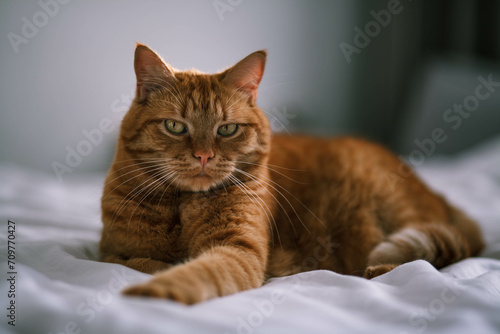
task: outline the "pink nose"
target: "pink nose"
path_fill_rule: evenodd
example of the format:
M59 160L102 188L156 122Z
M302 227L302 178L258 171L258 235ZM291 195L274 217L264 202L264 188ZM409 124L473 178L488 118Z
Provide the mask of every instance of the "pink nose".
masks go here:
M213 158L214 157L214 153L211 149L210 151L197 151L193 154L195 158L199 159L202 167L205 167L208 162L208 160Z

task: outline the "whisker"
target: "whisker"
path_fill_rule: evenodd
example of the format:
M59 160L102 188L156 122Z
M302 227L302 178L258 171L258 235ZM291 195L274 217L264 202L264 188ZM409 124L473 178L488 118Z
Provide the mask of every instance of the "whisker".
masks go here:
M278 204L285 214L291 226L294 231L295 235L297 235L297 232L293 223L290 216L288 214L284 207L274 194L267 189L266 190L273 198L277 204ZM245 175L258 182L260 181L269 186L271 186L269 184L262 180L255 177L249 173L243 171L239 169L235 168L235 170L244 175ZM286 199L278 190L277 192ZM300 221L300 217L295 213L296 215L299 219ZM293 209L292 205L289 203L292 208ZM307 226L306 229L307 231Z
M149 166L138 168L134 170L127 173L121 175L114 179L110 181L105 183L105 185L106 185L111 182L116 180L123 176L136 171L139 170L143 170L145 171L133 177L127 179L114 188L105 195L104 194L103 199L107 198L110 195L118 188L124 184L134 179L142 176L148 173L155 172L164 168L166 167L163 165L152 165L154 166Z
M267 169L268 169L292 181L296 183L306 185L310 183L305 183L297 181L284 174L280 172L275 169L267 167ZM254 163L242 161L235 161L233 162L258 166L262 167L266 167L266 165L264 164Z
M117 209L114 214L114 218L110 225L110 230L111 230L114 223L119 217L122 212L125 208L128 201L132 201L144 191L145 191L153 184L149 184L141 189L142 185L150 181L150 180L154 180L157 176L162 174L163 172L163 168L159 168L161 169L157 172L156 172L151 176L139 185L137 186L133 189L127 195L123 197L119 204L118 203Z
M263 199L257 194L234 175L229 175L229 179L255 204L256 203L263 209L267 219L270 222L272 222L276 230L279 243L282 250L283 250L283 247L278 228L274 217L271 211ZM273 235L274 235L272 227L270 227L271 240L274 240ZM249 195L244 189L245 186L247 190L251 192L253 200Z
M131 168L137 166L145 164L150 164L156 162L161 162L168 161L168 159L156 159L155 157L155 160L145 161L140 163L128 165L124 167L120 168L116 170L110 170L103 186L105 186L126 175L127 175L135 170L133 170L123 174L121 174L113 179L109 180L108 180L110 176L117 173L117 172L127 168ZM100 191L96 190L91 190L87 195L87 197L93 196ZM154 165L150 166L148 166L137 168L137 170L143 170L147 168L154 167ZM130 161L134 161L139 159L128 159L126 160L121 160L118 162ZM120 185L126 182L128 181L126 181L120 184ZM146 173L141 173L141 175L142 175ZM103 198L107 197L107 195L103 197ZM116 188L112 189L115 190Z
M168 181L175 172L171 172L167 174L154 181L153 182L152 184L158 183L154 188L150 190L145 194L142 197L135 207L131 214L127 224L127 237L128 235L129 227L133 217L138 208L145 199L151 194ZM139 219L139 223L142 218L142 212L141 215Z
M324 226L325 226L325 223L314 214L308 207L293 194L287 189L278 183L267 177L263 176L264 177L270 182L274 183L275 185L279 187L286 192L291 196L309 212L316 220Z
M158 203L162 203L161 202L166 191L169 189L170 185L172 185L175 181L177 178L177 176L175 172L172 175L172 180L169 185L165 188L158 202Z
M150 161L133 164L125 166L116 170L112 170L109 175L116 174L117 172L127 168L134 168L134 167L146 164L146 165L149 164L157 162L165 162L165 160L164 159L160 159L156 161ZM147 166L137 168L124 174L120 173L120 175L115 178L111 180L106 182L105 185L106 185L122 177L123 176L128 174L137 170L141 170L156 166L160 166L159 165L158 163L157 165Z
M264 176L259 174L259 176L261 176L269 180L270 182L262 181L279 193L286 201L290 206L302 225L306 230L307 232L311 233L296 211L295 208L281 191L279 190L270 183L271 182L277 185L281 187L280 185ZM253 179L258 179L257 177L249 173L237 168L235 168L236 171ZM324 225L324 223L312 213L312 211L294 196L290 193L293 197L311 213L320 223ZM286 189L282 187L283 189L289 193Z

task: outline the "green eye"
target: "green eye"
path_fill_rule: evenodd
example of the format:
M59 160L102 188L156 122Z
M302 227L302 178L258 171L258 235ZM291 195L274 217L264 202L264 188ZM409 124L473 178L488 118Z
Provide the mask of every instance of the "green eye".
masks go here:
M181 123L170 119L166 119L165 122L165 126L167 130L171 133L176 135L180 135L186 133L187 131L187 129L185 125Z
M230 136L234 134L238 128L238 125L236 124L229 124L219 127L217 133L222 136L226 137Z

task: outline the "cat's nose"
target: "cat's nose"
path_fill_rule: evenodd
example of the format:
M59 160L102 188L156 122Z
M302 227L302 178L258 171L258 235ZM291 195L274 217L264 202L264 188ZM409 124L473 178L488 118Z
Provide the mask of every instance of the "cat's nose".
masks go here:
M199 159L201 165L203 168L207 164L209 160L213 158L215 154L214 153L211 149L210 151L197 151L192 155L196 158Z

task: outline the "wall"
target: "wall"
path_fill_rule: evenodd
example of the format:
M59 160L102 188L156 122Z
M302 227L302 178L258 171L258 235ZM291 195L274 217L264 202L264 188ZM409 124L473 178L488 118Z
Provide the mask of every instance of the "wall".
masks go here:
M112 126L117 127L135 87L135 76L133 70L133 52L136 41L148 44L176 68L183 69L194 67L207 72L213 72L229 66L254 51L265 48L269 53L265 76L262 82L259 95L259 105L270 115L275 130L281 130L280 121L289 129L312 130L327 134L346 127L349 121L342 111L348 109L348 94L351 68L347 66L338 45L344 36L351 34L355 9L350 1L229 1L73 1L60 6L57 12L29 38L26 44L19 44L17 54L8 37L9 32L23 37L24 18L33 23L33 15L38 20L43 19L42 8L36 1L1 1L0 9L0 160L51 172L54 160L64 164L68 151L77 150L79 143L82 152L86 152L84 130L94 134L94 141L99 143L99 135L94 133L103 119L109 119ZM74 157L70 159L77 167L71 167L74 173L105 169L112 156L114 142L117 134L116 130L111 133L104 133L102 142L91 147L91 153L80 162ZM216 10L213 3L226 4L227 11ZM56 0L40 0L41 4L52 3Z

